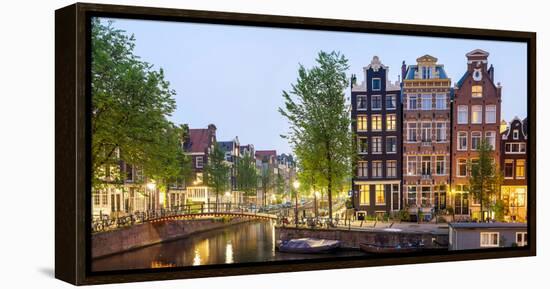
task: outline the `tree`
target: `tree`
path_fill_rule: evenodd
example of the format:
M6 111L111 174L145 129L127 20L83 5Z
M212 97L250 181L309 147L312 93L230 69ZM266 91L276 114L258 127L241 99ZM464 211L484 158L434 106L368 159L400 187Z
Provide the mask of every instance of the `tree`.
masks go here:
M268 163L264 163L264 165L262 168L260 177L262 193L262 205L265 206L267 205L267 201L266 196L267 196L267 192L272 190L273 186L274 178L274 174L270 168Z
M207 163L204 168L204 176L205 184L211 188L216 195L216 211L219 203L219 195L229 189L230 185L230 167L227 163L225 159L225 153L216 142L213 149L209 154Z
M480 143L477 151L479 159L474 163L470 163L470 168L471 172L469 180L470 186L470 191L473 195L480 203L480 212L481 220L485 220L484 212L485 208L491 208L492 204L491 203L495 201L499 191L501 182L501 175L496 166L496 162L494 158L494 152L492 147L484 138Z
M255 160L249 153L245 153L243 157L237 164L237 174L236 178L238 187L240 191L243 191L245 196L248 197L256 193L258 180L258 175L255 164Z
M350 109L345 97L345 91L348 82L345 72L349 67L347 59L338 52L328 53L321 51L316 60L318 65L306 70L305 66L299 65L297 82L293 84L290 92L283 91L283 97L285 101L285 108L279 108L279 112L289 120L291 130L284 136L292 145L300 167L300 171L314 178L312 183L326 187L329 207L329 216L332 220L332 196L335 189L342 188L351 170L352 142L352 135L350 129Z
M163 179L172 176L180 166L181 156L178 151L182 149L179 140L180 131L167 119L175 109L174 90L170 89L169 82L165 80L163 70L154 70L152 66L134 54L135 40L133 36L126 35L124 31L115 29L111 22L104 23L97 18L92 18L91 82L92 104L91 121L92 143L91 150L93 179L91 184L98 185L105 175L105 167L116 165L120 160L139 167L143 170L145 176Z

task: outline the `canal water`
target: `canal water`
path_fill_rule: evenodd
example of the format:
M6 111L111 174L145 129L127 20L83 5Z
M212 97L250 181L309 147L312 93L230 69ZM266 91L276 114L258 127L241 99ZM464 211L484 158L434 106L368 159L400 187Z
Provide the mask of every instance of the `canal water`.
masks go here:
M273 221L257 221L233 225L225 228L195 234L183 239L154 245L131 251L92 260L92 271L103 271L133 269L192 266L253 262L321 258L340 256L350 256L365 255L359 251L342 251L325 254L298 254L282 253L275 250L275 230Z

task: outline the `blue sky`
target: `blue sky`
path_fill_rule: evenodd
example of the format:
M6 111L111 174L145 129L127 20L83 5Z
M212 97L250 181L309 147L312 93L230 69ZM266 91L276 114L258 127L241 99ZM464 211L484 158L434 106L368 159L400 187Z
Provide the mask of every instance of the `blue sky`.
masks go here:
M495 80L502 83L502 119L509 121L515 116L527 117L527 55L526 44L500 41L488 41L374 34L252 27L205 24L195 24L159 21L114 19L114 26L136 36L135 54L158 68L163 68L167 79L176 93L177 110L170 119L176 123L188 123L192 129L204 127L213 122L218 128L218 140L229 140L238 135L241 144L254 144L257 149L276 149L278 153L291 152L290 145L279 135L288 132L288 123L276 110L283 105L282 90L290 90L290 85L296 81L299 62L307 67L313 67L318 50L340 51L348 58L350 66L348 74L354 73L358 75L358 83L362 81L362 68L370 63L373 55L379 56L383 64L390 67L389 77L392 82L397 80L403 59L408 64L415 64L416 58L427 53L438 58L438 63L443 64L454 85L466 70L466 52L479 48L489 52L489 63L495 67Z

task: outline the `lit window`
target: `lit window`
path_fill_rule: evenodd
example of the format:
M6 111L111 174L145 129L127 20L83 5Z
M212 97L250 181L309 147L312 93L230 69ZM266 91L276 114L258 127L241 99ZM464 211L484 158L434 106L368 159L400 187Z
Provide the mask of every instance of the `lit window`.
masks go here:
M482 106L480 105L475 105L473 106L472 107L472 116L471 123L475 124L479 124L482 123Z
M382 116L380 115L372 115L372 121L371 123L373 132L374 131L381 131L382 129Z
M464 105L459 105L458 108L458 124L467 124L468 122L468 106Z
M486 108L486 118L485 122L488 123L496 123L496 106L494 105L487 105Z
M386 130L389 131L395 131L396 129L396 115L394 114L388 114L386 117Z
M457 177L466 177L467 175L467 160L465 159L458 159L457 164Z
M378 184L380 185L375 185L375 200L376 205L384 205L385 203L385 198L384 185L382 185Z
M472 86L472 97L482 97L482 86L480 85L476 85Z
M521 159L517 159L519 160L516 160L516 178L521 179L525 178L525 160Z
M497 232L481 232L480 235L480 246L483 247L499 247L499 233Z
M357 118L357 130L360 131L367 131L367 116L365 115L358 115Z
M370 190L369 185L361 185L359 186L360 200L360 204L363 205L369 205L370 203Z

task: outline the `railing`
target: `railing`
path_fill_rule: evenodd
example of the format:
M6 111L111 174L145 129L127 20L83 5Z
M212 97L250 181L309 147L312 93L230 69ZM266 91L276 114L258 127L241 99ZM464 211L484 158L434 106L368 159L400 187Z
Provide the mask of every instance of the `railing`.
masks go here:
M113 216L102 214L93 217L92 224L92 233L114 230L138 224L161 219L170 217L183 216L192 218L204 216L229 214L230 215L241 214L250 216L269 217L278 214L279 210L273 209L268 210L263 208L257 209L255 207L241 204L229 203L207 203L205 204L191 204L155 210L139 211L132 213L128 213L122 216Z

